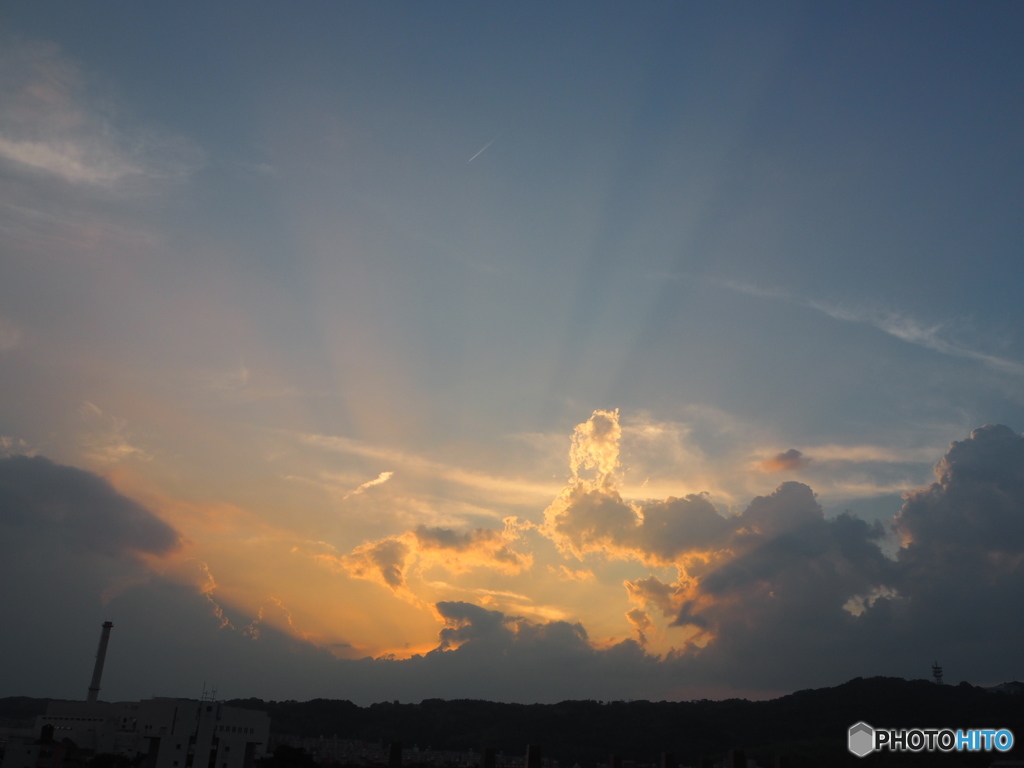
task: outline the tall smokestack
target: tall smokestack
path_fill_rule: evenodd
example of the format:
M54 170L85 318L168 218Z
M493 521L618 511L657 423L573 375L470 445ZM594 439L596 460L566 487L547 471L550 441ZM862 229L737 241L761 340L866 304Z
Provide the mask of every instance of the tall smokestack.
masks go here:
M113 625L111 621L106 621L102 626L102 632L98 647L92 679L88 692L87 701L92 702L97 701L106 653L111 629Z

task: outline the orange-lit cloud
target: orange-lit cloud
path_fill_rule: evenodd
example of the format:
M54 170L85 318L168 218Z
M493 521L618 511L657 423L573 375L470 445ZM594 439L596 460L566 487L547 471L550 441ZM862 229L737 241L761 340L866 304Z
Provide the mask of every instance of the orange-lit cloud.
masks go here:
M614 411L595 411L589 419L575 428L572 438L569 456L570 469L574 477L579 478L584 471L593 470L595 474L594 479L601 483L611 480L620 467L619 462L619 446L622 435L622 430L619 421L618 409Z
M570 581L585 582L595 580L595 575L593 571L589 569L574 569L564 565L560 565L556 568L549 565L549 570L563 579Z
M812 460L796 449L790 449L786 451L778 453L771 457L759 463L759 469L764 472L774 473L781 472L790 472L805 468Z
M647 646L647 633L654 629L654 625L649 615L641 609L637 608L633 608L626 613L626 617L632 626L637 636L637 640L641 646Z
M235 629L226 615L223 608L213 596L217 588L217 584L207 563L199 560L191 559L199 571L199 579L196 585L200 594L207 600L213 613L220 622L221 628Z
M336 561L353 577L377 582L391 589L396 595L412 602L419 602L408 586L406 576L411 571L421 574L435 566L456 575L479 568L511 575L515 575L532 566L533 556L517 551L512 547L519 536L519 527L516 518L508 518L503 531L481 528L461 533L449 528L421 526L399 535L363 544Z
M423 566L438 565L453 573L459 573L477 567L487 568L510 574L516 574L530 567L533 560L532 556L515 551L510 545L518 538L515 518L507 518L505 531L481 528L461 534L447 528L419 526L412 532L416 542L416 550L423 562Z
M715 509L706 496L693 494L681 499L673 497L654 503L626 502L619 493L619 442L622 432L618 424L618 411L596 411L589 421L575 429L570 453L570 464L573 474L569 484L546 509L541 530L561 551L581 560L588 554L602 553L609 557L637 559L649 563L671 564L680 562L682 558L722 547L731 526Z
M342 562L351 576L358 578L377 581L392 589L396 594L403 595L409 594L405 581L405 572L411 549L401 538L390 538L379 541L360 545L351 554L344 557Z

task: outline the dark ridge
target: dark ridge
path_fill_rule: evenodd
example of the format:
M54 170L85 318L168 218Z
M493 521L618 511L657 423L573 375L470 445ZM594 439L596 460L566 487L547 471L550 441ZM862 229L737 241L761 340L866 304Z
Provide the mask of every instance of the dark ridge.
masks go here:
M968 684L937 685L931 681L861 677L832 688L804 690L773 700L753 702L744 699L684 701L565 701L555 704L510 704L487 701L427 699L415 705L386 701L363 708L347 700L265 701L256 698L229 700L226 705L269 712L274 739L299 745L301 739L334 738L380 743L401 742L405 747L479 753L485 746L507 755L523 755L527 744L541 745L545 756L558 760L561 768L589 768L607 762L613 753L640 766L658 765L662 753L673 753L681 765L701 765L705 756L720 761L729 749L741 748L761 766L774 766L776 756L785 756L792 768L807 766L988 766L996 760L1024 760L1024 697L1020 683L1007 683L988 690ZM859 720L883 728L1010 728L1018 742L1006 753L874 753L861 760L846 751L846 730ZM0 720L28 722L44 712L49 699L13 697L0 700Z
M318 699L309 702L244 700L226 702L234 706L264 709L270 714L273 733L294 739L323 737L381 742L398 741L409 747L478 752L486 746L507 754L523 754L526 744L538 744L564 768L605 764L613 752L640 764L657 765L662 752L674 753L683 765L700 765L703 756L722 757L730 748L742 748L762 765L772 765L776 755L786 755L791 766L818 765L834 766L937 765L987 766L995 759L1024 759L1024 748L1018 743L1011 752L966 754L876 753L863 760L848 753L846 745L847 728L859 721L886 728L1008 728L1024 742L1024 696L1002 695L965 683L941 686L926 680L909 681L895 678L858 678L836 687L801 691L773 700L756 702L741 699L676 702L622 701L571 701L542 705L505 704L487 701L427 699L418 704L380 703L362 708L348 701Z

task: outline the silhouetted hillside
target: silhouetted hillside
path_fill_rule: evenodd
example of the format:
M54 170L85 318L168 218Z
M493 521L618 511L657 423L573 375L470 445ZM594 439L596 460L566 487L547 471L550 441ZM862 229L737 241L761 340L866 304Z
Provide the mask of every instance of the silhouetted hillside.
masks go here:
M1018 744L1010 753L950 754L904 754L876 753L860 760L846 751L846 729L861 719L877 727L1010 728L1018 739L1024 740L1024 696L989 691L967 684L938 686L931 682L884 678L857 679L836 687L801 691L771 701L755 702L741 700L673 702L625 701L568 701L547 705L502 704L488 701L428 699L418 704L380 703L363 708L345 700L317 699L305 702L250 699L227 701L231 706L268 711L273 733L298 738L334 737L375 742L397 741L424 749L476 751L488 746L507 754L523 754L526 744L539 744L565 768L578 763L585 768L607 761L611 752L641 764L657 764L661 752L673 752L683 765L699 765L703 756L721 757L731 747L741 747L767 767L779 753L790 757L792 766L861 766L875 768L891 765L987 766L996 759L1024 759L1024 748ZM47 699L0 698L0 720L29 720L45 710Z
M675 753L683 763L698 763L703 755L723 755L730 747L742 747L768 765L775 754L791 755L793 765L858 766L909 765L980 765L1024 754L1019 745L1010 754L874 754L860 760L846 751L846 730L860 719L879 727L1007 727L1024 740L1024 696L998 694L967 684L938 686L931 682L885 678L857 679L833 688L800 691L775 700L759 702L741 700L676 702L620 701L567 701L550 705L503 704L485 701L432 699L416 704L381 703L363 708L346 701L327 700L271 702L235 699L230 705L267 709L274 732L305 737L330 736L371 741L394 741L436 749L478 750L486 746L511 754L522 753L527 743L542 744L546 755L556 758L566 767L578 763L585 766L607 761L610 752L641 763L657 763L661 751Z

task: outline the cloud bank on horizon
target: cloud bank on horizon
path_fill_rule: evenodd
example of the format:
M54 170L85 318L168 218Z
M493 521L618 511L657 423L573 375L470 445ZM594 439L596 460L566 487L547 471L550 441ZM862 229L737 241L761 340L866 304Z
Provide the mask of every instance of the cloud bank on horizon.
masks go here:
M506 520L504 530L425 528L362 545L333 563L338 574L374 581L397 597L433 614L438 627L432 649L406 657L344 658L337 645L302 636L281 599L252 616L223 601L206 564L200 564L205 578L189 581L159 562L187 556L188 543L166 523L91 473L36 457L14 456L0 460L0 540L4 605L15 632L5 634L2 656L20 660L4 691L72 696L88 670L94 616L113 617L117 629L107 674L111 687L128 697L165 691L179 680L213 680L236 696L348 698L363 703L384 699L483 698L528 702L576 698L675 698L734 691L755 695L839 682L857 675L921 673L929 657L941 658L952 674L977 681L1007 677L1019 626L1007 610L1024 585L1024 437L1003 426L985 426L953 445L935 468L936 482L909 493L888 526L846 513L826 517L810 486L790 480L733 514L720 514L706 495L627 503L618 490L619 413L599 410L574 432L569 459L574 471L567 486L536 521ZM634 637L595 639L579 619L549 618L487 607L488 597L428 603L414 592L410 572L490 570L535 578L533 552L545 546L558 552L567 569L626 561L635 575L621 584ZM889 529L901 542L892 558L879 545ZM651 635L668 637L668 651L652 650ZM273 610L286 620L276 626L266 621Z
M1024 106L1020 99L1022 5L945 5L922 17L903 8L783 2L768 6L590 3L587 11L532 2L451 7L199 5L68 6L58 15L29 0L8 0L0 24L0 574L2 694L83 696L100 624L115 622L103 696L197 695L206 681L228 696L344 696L361 702L457 695L510 700L764 695L871 674L924 675L938 658L951 680L998 683L1011 676L1016 616L999 609L1021 596L1024 304L1019 298Z

